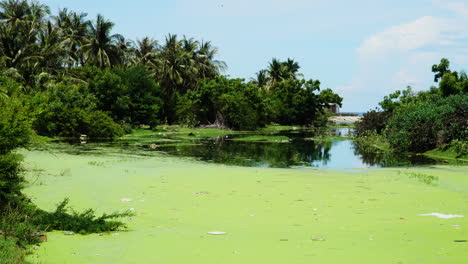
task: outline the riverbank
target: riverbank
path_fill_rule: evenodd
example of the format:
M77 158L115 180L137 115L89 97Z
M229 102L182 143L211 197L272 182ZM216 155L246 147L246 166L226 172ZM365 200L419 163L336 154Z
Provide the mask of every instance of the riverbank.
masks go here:
M434 212L467 216L468 184L466 167L439 167L420 169L397 169L357 170L351 173L312 169L293 170L233 167L159 155L131 155L109 149L98 154L70 155L53 149L47 152L39 151L24 152L26 165L32 171L42 171L40 175L32 173L28 176L31 183L24 191L42 208L50 210L65 197L70 197L72 206L78 209L96 208L98 213L129 209L133 209L137 216L126 220L130 230L100 235L66 235L62 232L48 233L48 242L42 244L28 259L29 263L123 263L305 263L399 263L464 263L468 255L466 248L467 243L454 241L468 239L468 218L443 219L419 215ZM431 176L438 178L430 184L420 180ZM222 235L210 235L212 231L227 232Z
M354 123L359 121L363 118L359 116L333 116L331 117L330 117L329 121L333 122L337 122Z

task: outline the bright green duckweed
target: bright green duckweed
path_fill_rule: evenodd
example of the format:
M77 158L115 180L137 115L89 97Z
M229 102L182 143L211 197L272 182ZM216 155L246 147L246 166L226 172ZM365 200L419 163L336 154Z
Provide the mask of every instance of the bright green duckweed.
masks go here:
M48 233L48 241L27 258L30 263L64 264L83 263L291 263L465 263L468 258L468 243L455 241L468 240L468 176L466 167L439 167L419 169L390 169L360 170L350 173L313 169L273 169L232 167L155 155L147 156L124 154L72 155L54 151L25 151L27 168L42 169L48 173L30 175L31 185L24 191L43 209L53 209L55 204L68 196L75 209L96 208L97 213L133 209L136 215L127 221L129 231L102 235L68 236L60 232ZM433 212L467 216L462 218L442 219L431 216L418 216ZM228 234L218 236L206 234L211 231L222 231ZM58 177L64 169L70 173ZM425 178L432 179L430 183L424 182ZM438 176L433 178L424 175Z

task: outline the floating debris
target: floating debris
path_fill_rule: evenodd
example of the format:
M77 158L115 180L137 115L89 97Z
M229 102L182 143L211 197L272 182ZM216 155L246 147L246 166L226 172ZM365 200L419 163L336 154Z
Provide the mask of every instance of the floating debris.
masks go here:
M227 234L227 232L217 231L210 231L212 232L208 232L208 234L215 235L223 235Z
M122 197L121 202L132 202L133 200L134 199L127 198L123 198Z
M64 231L64 234L67 235L73 235L76 234L72 231Z
M429 214L420 214L420 216L435 216L439 218L446 219L457 218L464 217L464 215L449 215L438 213L431 213Z
M325 241L325 239L323 238L313 238L310 240L315 241Z
M281 239L279 240L283 242L290 241L288 239Z
M156 150L154 149L156 149L161 146L157 145L158 144L151 144L149 145L150 149Z

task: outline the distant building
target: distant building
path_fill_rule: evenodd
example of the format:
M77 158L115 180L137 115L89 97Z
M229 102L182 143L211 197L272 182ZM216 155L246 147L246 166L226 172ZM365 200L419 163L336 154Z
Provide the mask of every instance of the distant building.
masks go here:
M340 106L336 103L329 103L328 106L328 108L332 113L337 114L340 112Z

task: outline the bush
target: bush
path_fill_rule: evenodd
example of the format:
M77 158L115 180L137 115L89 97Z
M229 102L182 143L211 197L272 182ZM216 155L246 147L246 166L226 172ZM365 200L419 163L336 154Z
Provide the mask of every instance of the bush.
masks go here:
M34 112L28 104L23 99L15 97L0 97L0 155L5 154L16 148L26 146L35 132L31 129L31 125L34 119Z
M82 234L96 233L114 231L127 227L123 223L114 219L133 216L134 214L129 211L121 213L118 212L110 214L104 214L99 217L95 216L94 210L90 209L84 211L80 213L73 210L70 211L68 207L69 200L65 198L57 207L55 211L51 213L39 210L33 217L33 222L40 230L59 230L70 231Z
M383 111L373 110L364 114L362 119L358 122L356 122L355 127L357 135L359 136L369 131L374 131L381 135L382 131L386 128L386 122L391 115L392 114L388 111Z
M308 81L292 79L280 82L275 85L271 92L270 90L269 103L272 110L273 122L283 125L313 125L319 115L323 113L324 105L325 104L315 92L320 90L320 82L311 80Z
M89 83L89 90L96 98L96 108L106 113L113 118L114 121L120 124L127 124L132 126L145 125L155 126L160 123L161 118L161 110L165 102L161 99L162 95L160 86L155 82L153 77L149 71L141 65L118 68L107 68L103 69L87 66L74 69L73 72L81 78Z
M185 119L190 123L195 123L198 121L202 124L211 124L215 123L228 128L244 130L253 130L266 125L268 118L264 97L259 88L255 85L250 83L246 83L241 79L228 79L225 77L218 77L218 78L201 82L195 91L190 91L185 95L180 97L177 108L179 116L179 122Z
M87 113L86 120L87 128L85 129L89 132L86 134L93 138L112 138L119 137L125 134L124 129L119 125L114 122L112 118L105 113L101 111L94 111L90 113Z
M17 204L21 196L21 191L24 180L20 173L22 172L21 164L22 158L21 156L16 154L8 153L9 154L0 155L0 209L5 207L9 203L13 203Z
M25 250L17 246L17 242L14 238L1 236L0 234L0 263L11 264L23 264L24 262L24 258L26 254Z
M404 105L397 109L392 117L388 120L386 133L388 134L388 139L392 147L400 151L423 152L436 148L438 145L447 144L453 140L466 140L468 137L468 95L454 95L446 98L439 98L433 101L419 101Z
M51 84L48 90L44 93L38 94L35 100L41 103L41 111L36 120L34 127L39 135L50 136L75 137L84 134L100 138L113 138L123 135L123 130L108 117L106 113L96 110L96 99L93 95L89 93L87 85L81 84L72 84L60 83L58 84Z

